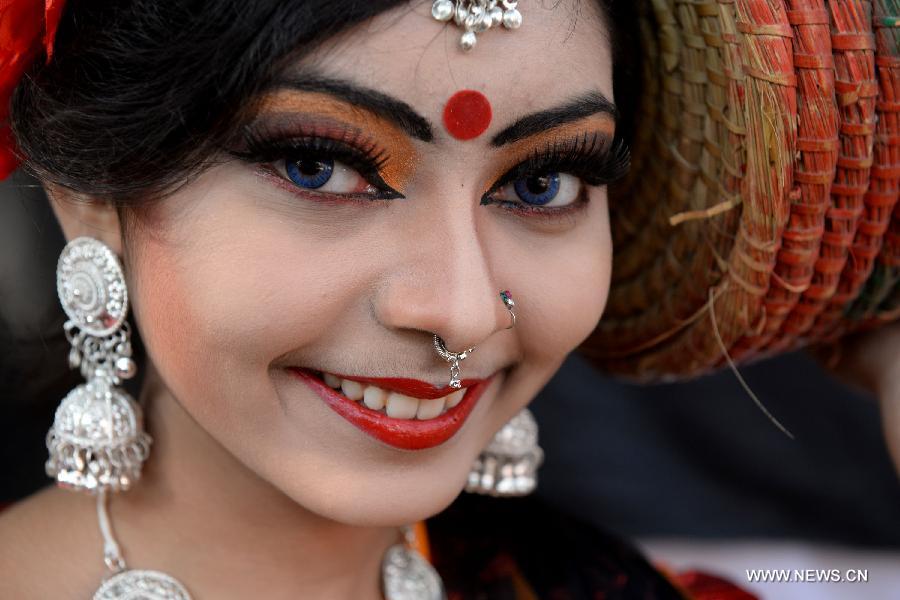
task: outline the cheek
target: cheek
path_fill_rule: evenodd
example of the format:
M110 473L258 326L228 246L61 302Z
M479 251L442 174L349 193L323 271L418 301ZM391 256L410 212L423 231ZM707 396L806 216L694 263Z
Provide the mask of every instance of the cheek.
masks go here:
M519 261L519 272L515 280L522 283L521 296L521 325L525 331L522 339L529 360L558 362L588 337L601 317L607 301L610 283L612 260L612 246L604 188L594 192L587 214L575 229L544 245L536 244L519 250L527 253L527 260ZM514 289L513 297L518 298Z
M334 293L337 278L322 266L329 263L316 255L315 244L287 228L278 226L218 196L218 209L205 208L204 222L183 227L187 237L170 229L173 238L190 240L186 243L174 243L149 235L137 239L133 268L136 285L134 308L148 353L170 389L196 417L208 410L214 419L247 418L251 407L244 399L252 398L259 403L276 401L267 372L271 362L281 355L323 337L343 310ZM257 411L250 417L258 420L273 412ZM234 411L211 412L228 403ZM241 224L253 222L253 228Z

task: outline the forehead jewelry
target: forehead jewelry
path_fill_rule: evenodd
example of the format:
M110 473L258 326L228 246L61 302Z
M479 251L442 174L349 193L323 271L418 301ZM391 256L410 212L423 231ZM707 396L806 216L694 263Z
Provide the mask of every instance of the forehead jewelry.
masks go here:
M518 0L435 0L432 6L432 16L439 21L446 22L452 20L465 30L460 39L460 47L466 51L471 50L476 44L476 35L501 24L508 29L516 29L522 25L522 15L517 9Z

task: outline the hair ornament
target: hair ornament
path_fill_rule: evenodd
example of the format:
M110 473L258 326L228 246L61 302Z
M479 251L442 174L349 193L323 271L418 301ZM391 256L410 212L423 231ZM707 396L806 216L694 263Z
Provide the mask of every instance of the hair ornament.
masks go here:
M8 124L10 99L23 74L31 65L42 48L46 55L47 63L52 58L55 35L64 5L64 0L0 0L0 180L4 179L17 168L18 164L12 132Z
M508 29L516 29L522 25L522 16L517 8L518 0L435 0L432 6L432 16L439 21L446 22L452 20L465 30L460 39L460 47L466 51L471 50L476 44L476 35L501 24Z

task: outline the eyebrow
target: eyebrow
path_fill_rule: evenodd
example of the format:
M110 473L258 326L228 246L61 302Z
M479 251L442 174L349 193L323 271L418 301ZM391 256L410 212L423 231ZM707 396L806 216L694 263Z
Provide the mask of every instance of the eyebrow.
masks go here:
M341 79L314 74L299 73L294 75L277 79L268 87L293 89L298 91L326 93L368 110L374 114L391 121L412 137L427 142L434 141L433 128L429 120L415 111L409 104L376 90ZM599 113L605 113L618 121L619 113L615 104L599 91L592 91L577 98L568 104L534 113L522 117L496 134L491 140L491 146L498 147L512 143L549 129Z
M615 104L599 91L594 91L586 94L565 105L530 114L519 119L496 134L491 141L492 146L499 147L522 139L558 126L596 114L603 113L610 115L614 120L618 120L619 113Z
M430 143L434 137L432 125L426 118L420 115L407 103L378 91L355 84L344 80L316 75L307 75L303 74L277 79L270 87L291 89L300 91L326 93L368 110L374 114L392 122L413 137Z

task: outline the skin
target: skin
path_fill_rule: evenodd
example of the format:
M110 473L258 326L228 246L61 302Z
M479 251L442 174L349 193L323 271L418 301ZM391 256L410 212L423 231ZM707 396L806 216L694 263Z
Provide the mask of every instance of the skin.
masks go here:
M574 27L565 3L555 8L520 0L526 23L518 32L488 31L468 56L456 51L459 30L431 21L429 4L388 12L330 43L302 63L400 98L435 124L435 143L400 139L395 131L361 117L353 123L379 139L393 138L395 162L385 176L407 196L388 206L325 205L296 197L247 165L231 161L212 168L126 229L110 207L53 187L48 190L67 239L85 234L102 240L123 257L134 315L149 354L141 400L154 444L139 485L111 501L112 523L130 566L162 570L182 580L197 598L379 598L380 558L397 537L397 526L438 514L459 494L473 460L498 428L535 397L563 360L593 329L606 304L612 255L605 188L591 188L588 210L554 225L540 224L478 201L500 174L530 153L527 142L496 149L488 144L493 133L529 112L549 108L594 89L613 99L608 41L598 17L584 10ZM291 364L366 376L403 376L445 384L448 367L430 349L430 332L438 332L453 350L477 345L478 352L462 364L464 377L483 377L503 370L456 436L436 448L411 452L384 446L343 420L310 391L285 376L282 368ZM0 516L0 552L0 598L90 597L104 575L94 501L88 496L49 487ZM478 89L490 99L494 115L489 131L472 141L455 141L440 127L443 103L460 89ZM865 374L846 363L851 376L873 383L884 408L886 430L896 458L900 456L900 377L889 361L862 360ZM867 336L855 356L898 356L897 329ZM514 293L519 320L513 331L496 292L508 288ZM561 128L571 135L609 127L593 118ZM313 99L296 96L287 105L313 108ZM319 117L342 113L320 106Z
M113 524L130 566L159 569L181 579L196 598L379 598L380 562L385 550L398 539L397 527L439 514L461 492L473 461L499 428L534 398L567 356L594 329L607 301L612 255L605 187L590 187L587 209L552 224L479 201L524 144L493 148L491 135L529 113L552 108L595 90L613 100L610 44L601 17L583 8L575 22L569 6L520 1L526 21L520 31L487 31L469 55L456 49L460 30L431 20L429 2L388 12L331 41L299 64L400 98L434 125L434 142L411 139L391 177L402 181L404 198L376 205L322 203L292 193L253 166L237 161L220 162L126 228L110 207L53 187L49 191L67 239L86 234L102 240L123 257L133 312L149 355L141 399L154 443L139 484L110 502ZM450 349L478 348L462 365L462 377L496 377L456 436L434 448L406 452L384 445L347 422L283 369L291 365L364 376L400 376L446 385L448 369L431 348L431 331L442 336ZM0 533L18 541L16 554L14 578L0 575L0 585L18 585L14 598L90 597L103 576L101 542L92 498L51 487L5 512ZM472 141L456 141L441 126L444 102L460 89L478 89L490 99L494 116L488 131ZM613 130L612 120L592 117L564 128L579 134ZM510 319L497 293L509 288L517 304L518 326L506 331Z

